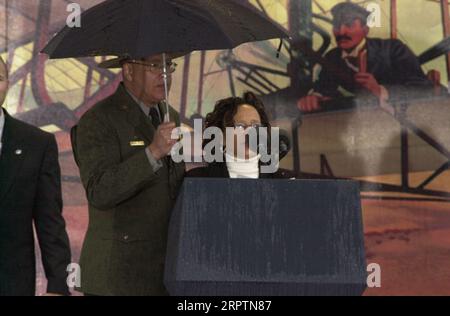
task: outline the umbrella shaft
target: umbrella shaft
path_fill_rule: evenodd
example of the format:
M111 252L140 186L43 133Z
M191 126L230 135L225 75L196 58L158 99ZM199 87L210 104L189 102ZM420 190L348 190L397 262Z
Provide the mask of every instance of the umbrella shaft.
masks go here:
M168 75L167 66L166 53L163 53L162 58L163 56L163 76L164 86L165 98L166 110L166 114L164 118L165 122L170 122L169 106L168 95Z

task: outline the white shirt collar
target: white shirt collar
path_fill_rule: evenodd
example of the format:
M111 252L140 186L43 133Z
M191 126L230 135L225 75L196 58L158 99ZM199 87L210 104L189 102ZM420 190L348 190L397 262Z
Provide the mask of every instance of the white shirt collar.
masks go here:
M2 144L3 128L4 130L5 120L5 115L2 107L0 107L0 154L1 152Z
M2 138L2 136L1 138L2 134L5 122L5 115L2 107L0 107L0 142Z

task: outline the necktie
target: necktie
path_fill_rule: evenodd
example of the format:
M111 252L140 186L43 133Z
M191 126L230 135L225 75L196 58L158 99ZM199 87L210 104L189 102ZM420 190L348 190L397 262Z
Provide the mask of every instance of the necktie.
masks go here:
M156 107L157 106L152 106L154 107L151 107L149 114L151 117L152 123L155 128L156 129L157 129L161 122L160 123L159 113Z

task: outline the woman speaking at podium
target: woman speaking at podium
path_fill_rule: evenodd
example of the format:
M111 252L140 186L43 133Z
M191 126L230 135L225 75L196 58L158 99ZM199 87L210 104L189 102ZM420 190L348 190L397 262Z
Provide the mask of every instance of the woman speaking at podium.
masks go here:
M207 164L207 166L193 169L187 173L187 177L226 178L247 178L251 179L266 178L288 178L292 177L287 170L278 170L273 173L269 173L261 172L261 154L250 146L249 136L252 129L257 133L252 134L257 136L259 128L266 128L269 136L271 128L263 103L251 92L247 92L241 97L232 97L220 100L216 104L214 110L206 116L204 127L205 129L213 127L220 128L223 139L220 140L223 157L222 161L215 161ZM226 142L227 128L232 128L234 139L232 148L227 148L226 144L231 142ZM206 139L202 142L204 147L213 140ZM238 150L239 146L243 146L244 150Z

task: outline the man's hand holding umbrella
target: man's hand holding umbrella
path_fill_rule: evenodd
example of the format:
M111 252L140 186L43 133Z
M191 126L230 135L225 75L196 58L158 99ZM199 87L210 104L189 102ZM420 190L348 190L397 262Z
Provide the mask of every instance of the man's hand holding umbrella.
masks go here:
M172 148L178 141L178 140L171 139L172 132L176 127L175 123L171 122L163 122L158 128L154 137L152 144L149 145L149 149L153 156L158 160L162 159L164 157L169 154Z

